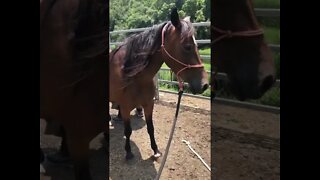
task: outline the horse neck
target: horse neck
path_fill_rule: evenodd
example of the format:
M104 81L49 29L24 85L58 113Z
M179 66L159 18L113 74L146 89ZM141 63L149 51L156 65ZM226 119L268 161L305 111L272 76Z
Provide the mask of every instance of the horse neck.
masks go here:
M213 25L217 27L225 30L238 31L255 30L259 28L259 26L253 10L253 5L251 0L213 0Z
M153 79L153 78L157 73L160 69L162 65L164 62L161 55L161 51L157 51L153 56L151 56L149 65L146 68L141 74L141 76L146 78L149 79Z

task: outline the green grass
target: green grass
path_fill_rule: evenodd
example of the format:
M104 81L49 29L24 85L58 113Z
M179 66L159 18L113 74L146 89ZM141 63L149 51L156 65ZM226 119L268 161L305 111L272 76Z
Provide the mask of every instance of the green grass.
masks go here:
M211 55L211 48L207 48L203 49L199 49L199 54L204 55Z
M264 29L265 35L265 39L267 43L278 44L280 44L280 30L279 28L271 27L261 27Z
M162 84L160 83L159 89L163 90L176 91L177 93L178 89L178 86L176 85L174 86L166 84ZM211 95L211 93L210 89L208 89L201 94L202 95L208 97L212 96ZM187 88L185 88L184 91L186 93L191 93L191 91Z
M257 19L259 23L261 26L265 26L272 27L280 29L280 17L259 17L261 16L257 17Z
M267 105L272 106L280 107L280 87L273 87L265 93L262 97L256 100L246 100L246 102L250 102L251 103ZM228 90L219 88L217 91L216 89L218 97L226 98L228 99L237 100Z
M249 102L260 104L262 104L272 106L280 107L280 88L278 87L274 87L272 88L263 95L260 99L256 100L249 100Z

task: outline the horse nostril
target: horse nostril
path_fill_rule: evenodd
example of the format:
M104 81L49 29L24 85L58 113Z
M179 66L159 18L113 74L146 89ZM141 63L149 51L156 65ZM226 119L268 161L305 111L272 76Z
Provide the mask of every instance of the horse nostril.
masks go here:
M208 89L209 85L207 84L205 84L202 89L202 93L203 92L207 89Z
M261 92L263 93L269 89L274 84L275 80L275 78L271 75L270 75L265 78L264 79L260 87Z

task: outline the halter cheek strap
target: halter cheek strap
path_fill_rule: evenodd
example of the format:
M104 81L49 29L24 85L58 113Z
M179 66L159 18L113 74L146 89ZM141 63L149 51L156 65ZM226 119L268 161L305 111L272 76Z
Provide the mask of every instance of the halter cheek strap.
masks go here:
M202 68L205 66L202 63L199 55L198 52L196 52L197 56L198 64L193 65L191 64L186 64L182 62L170 55L170 54L165 48L164 41L165 43L164 36L166 30L169 25L168 23L163 27L162 32L162 40L161 49L162 55L166 55L167 56L171 59L183 66L184 67L177 72L174 73L176 74L179 84L179 91L183 91L183 81L179 74L185 70L187 69L196 68Z

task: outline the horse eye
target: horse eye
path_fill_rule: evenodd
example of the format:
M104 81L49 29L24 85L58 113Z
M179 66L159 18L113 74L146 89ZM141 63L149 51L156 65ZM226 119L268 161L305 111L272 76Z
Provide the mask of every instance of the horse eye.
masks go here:
M189 44L185 45L184 44L184 49L187 51L191 51L193 47L193 45Z

